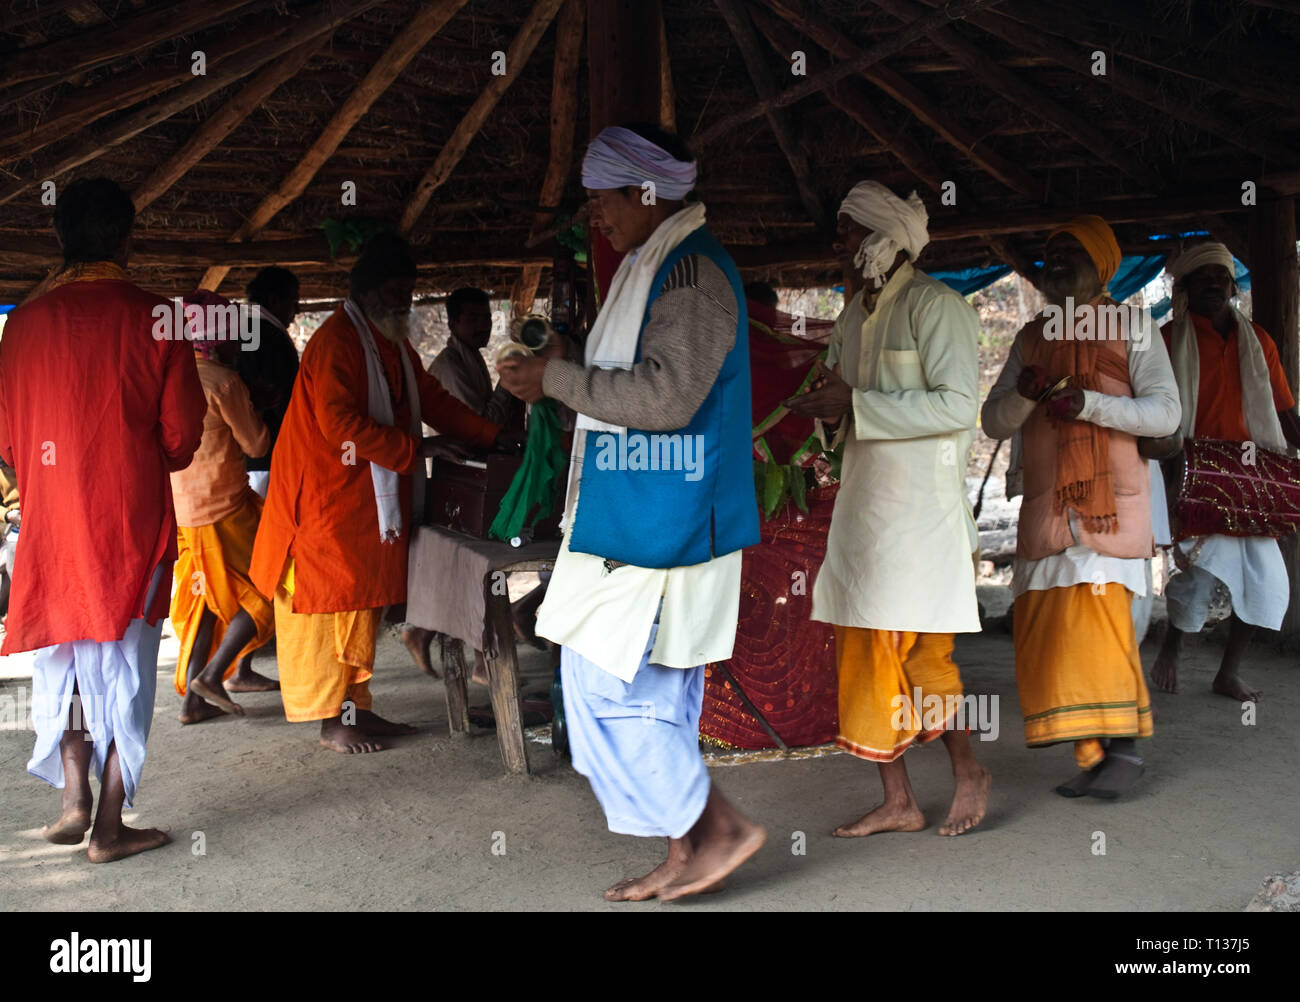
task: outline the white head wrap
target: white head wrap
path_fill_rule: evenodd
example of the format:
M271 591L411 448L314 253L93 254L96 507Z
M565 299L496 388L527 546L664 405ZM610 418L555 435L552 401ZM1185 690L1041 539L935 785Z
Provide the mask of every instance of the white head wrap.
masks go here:
M1219 264L1225 267L1231 275L1235 275L1235 266L1232 254L1223 243L1210 241L1192 246L1167 264L1167 269L1175 282L1201 267L1211 264Z
M854 264L861 269L864 277L879 287L883 282L883 276L893 262L899 250L903 250L913 262L929 241L927 225L928 215L923 202L914 190L904 201L879 182L867 180L856 184L841 204L839 211L873 232L862 241L854 257Z
M603 129L591 142L585 154L582 169L582 183L588 189L611 189L652 183L657 194L671 201L682 200L695 186L697 175L697 161L679 161L656 144L627 128L614 126Z

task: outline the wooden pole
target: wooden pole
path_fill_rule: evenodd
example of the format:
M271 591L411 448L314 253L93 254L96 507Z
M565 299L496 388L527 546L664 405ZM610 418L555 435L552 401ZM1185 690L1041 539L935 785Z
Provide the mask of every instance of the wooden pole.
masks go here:
M354 126L420 51L464 5L467 0L439 0L439 2L422 6L414 18L397 33L393 41L336 111L315 141L274 192L264 198L230 239L233 243L246 240L259 232L285 207L297 199ZM229 269L214 265L205 274L198 287L216 291Z
M1278 198L1262 197L1250 216L1251 272L1251 289L1254 320L1272 335L1279 349L1282 365L1293 393L1300 387L1300 268L1297 261L1296 199L1292 197ZM1280 541L1290 580L1290 601L1281 629L1284 643L1290 645L1300 641L1300 536L1290 535Z
M584 0L566 0L557 18L550 112L550 155L539 198L540 206L559 205L572 164L578 107L577 79L585 19ZM531 312L537 293L542 271L542 266L531 265L524 268L511 294L512 308L517 317ZM530 232L530 241L546 229L554 217L554 212L543 211L535 213Z
M467 151L470 144L498 102L520 73L561 5L562 0L537 0L506 52L505 74L492 78L453 132L433 163L421 177L403 213L398 228L399 234L408 235L427 206L435 191L448 179Z

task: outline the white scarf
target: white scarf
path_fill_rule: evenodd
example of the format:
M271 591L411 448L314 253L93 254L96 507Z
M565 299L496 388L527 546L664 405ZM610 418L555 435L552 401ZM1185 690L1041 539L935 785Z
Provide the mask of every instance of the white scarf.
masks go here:
M1273 452L1285 453L1287 448L1276 412L1266 359L1252 324L1239 309L1233 305L1232 309L1237 327L1237 348L1242 387L1243 410L1246 427L1252 441ZM1185 439L1191 439L1195 430L1199 382L1199 353L1196 332L1187 303L1186 291L1180 291L1174 295L1170 349L1171 361L1182 404L1181 433Z
M701 203L693 203L664 220L641 247L625 256L613 276L608 294L586 342L585 365L604 369L630 369L634 363L653 278L671 251L705 223L705 206ZM578 414L576 425L579 429L607 431L625 435L626 428L606 423L584 414Z
M368 395L368 415L379 424L390 426L394 424L393 402L373 335L361 309L351 298L344 302L345 311L352 322L361 342L365 359ZM397 542L403 531L399 492L399 474L371 461L370 466L378 513L380 539L385 543ZM397 346L401 360L405 384L411 412L410 432L418 441L422 439L422 421L419 395L412 364L403 343ZM425 481L424 460L420 459L412 479L412 519L417 522L422 519Z

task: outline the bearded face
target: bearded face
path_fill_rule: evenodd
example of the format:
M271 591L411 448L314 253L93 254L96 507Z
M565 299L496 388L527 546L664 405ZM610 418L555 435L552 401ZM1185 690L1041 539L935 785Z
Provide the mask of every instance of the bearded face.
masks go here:
M411 312L415 278L397 277L386 281L376 288L359 296L359 303L366 316L389 342L399 344L408 337L411 329Z
M1068 298L1077 303L1089 303L1101 293L1101 284L1096 266L1088 252L1074 236L1068 233L1062 233L1050 240L1045 251L1044 267L1040 281L1040 290L1049 302L1062 307Z
M386 339L393 344L400 344L409 337L411 326L411 314L410 309L403 311L384 308L380 311L366 311L368 318Z

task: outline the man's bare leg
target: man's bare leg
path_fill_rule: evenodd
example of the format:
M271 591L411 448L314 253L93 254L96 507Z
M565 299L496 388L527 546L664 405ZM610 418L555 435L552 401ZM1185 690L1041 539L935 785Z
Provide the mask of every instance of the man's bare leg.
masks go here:
M961 835L977 827L985 816L991 783L991 773L976 760L970 745L969 734L964 730L945 730L942 739L950 755L955 781L954 797L947 817L938 831L940 835L951 836Z
M91 825L92 793L89 782L89 769L92 745L80 719L79 695L74 684L74 699L69 715L69 720L60 742L60 753L64 770L65 785L62 794L61 814L55 822L41 829L43 837L55 844L78 845Z
M654 897L681 875L694 855L694 848L688 836L684 838L669 838L668 858L647 874L638 878L627 878L616 883L604 892L606 901L643 901Z
M344 724L342 714L321 720L320 744L325 747L344 754L368 753L383 750L385 746L358 726ZM357 711L358 718L361 711Z
M93 863L109 862L163 846L171 841L166 833L157 829L132 829L123 824L121 813L125 795L118 753L114 741L109 750L101 784L101 795L88 850L89 859Z
M228 712L238 716L246 715L243 707L231 699L223 680L226 671L239 652L256 637L256 625L247 611L241 608L231 621L225 632L221 643L201 672L190 679L189 688L202 698Z
M1153 685L1161 691L1175 694L1179 692L1177 675L1184 634L1169 623L1159 652L1152 670L1151 680Z
M885 831L919 831L926 827L925 819L916 801L905 765L901 756L890 763L878 763L884 791L884 800L881 805L873 809L856 821L842 825L832 833L838 837L859 837Z
M194 640L187 665L186 693L178 719L183 724L191 724L222 715L227 711L206 701L194 687L194 682L202 672L210 653L216 621L215 613L205 607Z
M1219 671L1212 683L1212 692L1240 701L1257 701L1263 693L1243 681L1238 674L1238 670L1255 632L1256 628L1240 620L1234 612L1231 616L1229 638Z
M440 678L439 674L433 665L431 657L431 646L434 635L433 631L418 627L408 625L401 631L401 639L421 671L432 678Z
M660 899L666 901L711 890L759 850L766 840L766 830L739 812L712 784L704 811L688 835L694 850L685 867L670 884L659 892Z
M279 691L280 687L279 681L260 674L253 669L252 664L255 652L251 652L240 659L237 665L235 674L225 681L227 691L233 693Z

